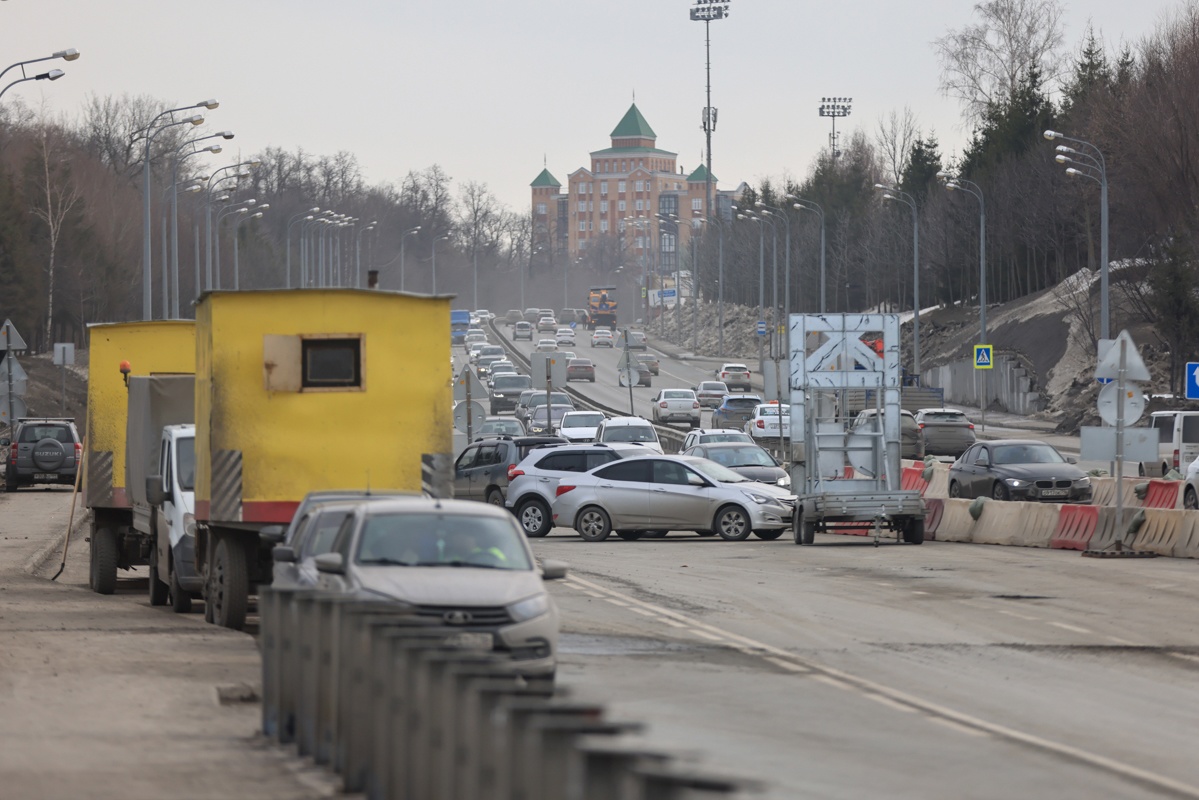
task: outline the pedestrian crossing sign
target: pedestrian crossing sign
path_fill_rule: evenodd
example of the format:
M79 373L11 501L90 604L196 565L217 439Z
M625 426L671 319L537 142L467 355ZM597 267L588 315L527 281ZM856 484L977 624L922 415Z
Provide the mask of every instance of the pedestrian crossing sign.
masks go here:
M993 346L988 344L974 346L974 365L975 369L993 369Z

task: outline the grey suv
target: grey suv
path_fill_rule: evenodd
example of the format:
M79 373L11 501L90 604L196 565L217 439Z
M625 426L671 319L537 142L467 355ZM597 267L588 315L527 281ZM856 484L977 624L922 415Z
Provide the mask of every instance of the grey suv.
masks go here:
M538 448L508 472L509 482L505 506L513 512L528 537L543 537L552 529L553 523L550 511L558 484L564 477L585 472L614 460L631 455L645 455L645 449L637 445L616 443L552 446Z
M14 440L2 439L0 445L9 448L5 477L5 491L14 492L21 486L31 486L38 483L58 483L73 484L76 478L77 466L82 460L82 447L79 435L73 420L64 418L23 418L17 421Z
M521 461L534 449L543 445L565 443L565 439L549 436L531 437L503 437L485 440L469 445L456 460L454 471L454 498L485 501L490 504L500 506L504 505L509 479L509 469Z

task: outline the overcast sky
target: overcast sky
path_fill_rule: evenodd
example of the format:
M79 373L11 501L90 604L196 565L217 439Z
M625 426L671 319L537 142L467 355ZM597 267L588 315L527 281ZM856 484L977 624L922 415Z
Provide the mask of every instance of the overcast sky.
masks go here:
M608 145L608 135L635 98L658 135L658 146L680 153L680 164L691 171L701 160L700 111L704 104L704 24L688 20L691 0L255 0L6 0L0 3L0 66L75 46L83 57L62 67L68 74L60 81L21 84L4 97L75 116L87 94L146 94L182 105L215 96L222 104L207 117L216 129L232 128L238 136L216 163L272 145L324 155L344 149L357 155L368 183L399 181L408 172L439 163L456 182L484 181L504 203L524 212L529 201L528 185L542 168L543 156L559 180L587 162L588 152ZM965 0L859 0L849 3L784 0L732 0L731 17L711 24L713 105L719 109L712 167L723 188L783 175L802 177L829 135L828 121L816 115L821 95L852 96L851 126L874 130L881 115L909 105L924 131L935 130L948 154L965 140L957 104L940 96L933 39L970 21L974 4ZM1066 5L1067 47L1075 50L1089 22L1111 43L1138 41L1183 0L1074 0Z

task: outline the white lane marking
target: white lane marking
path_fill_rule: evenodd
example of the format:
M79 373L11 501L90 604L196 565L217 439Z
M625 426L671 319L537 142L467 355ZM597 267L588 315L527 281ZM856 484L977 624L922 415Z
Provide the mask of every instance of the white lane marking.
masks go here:
M656 619L659 616L654 613L647 611L634 607L630 607L630 610L640 615Z
M1047 621L1046 624L1079 633L1085 633L1083 634L1091 633L1090 630L1082 627L1055 621Z
M599 593L586 590L582 590L584 594L594 598L602 598L605 596Z
M685 628L689 627L685 624L664 617L659 620L671 626L677 628Z
M933 716L929 717L930 721L948 728L962 734L977 737L986 737L988 732L966 725L960 724L951 720Z
M799 673L809 673L812 671L807 668L789 661L770 656L766 656L764 660L788 671ZM753 654L745 648L738 648L744 653L748 653Z
M914 590L913 589L912 594L917 595L928 595L929 593L924 591Z
M905 704L897 702L885 696L870 692L863 692L862 695L869 699L882 704L899 711L910 713L917 713L917 709Z
M610 597L606 597L605 600L610 603L622 607L629 607L629 604L621 600Z
M1171 656L1180 659L1182 659L1194 662L1199 662L1199 656L1174 651L1167 653Z
M1040 618L1026 615L1006 610L998 609L999 613L1024 620L1029 621L1040 621Z
M691 628L690 632L709 640L716 642L724 642L725 640L723 637L711 634L697 628Z
M815 680L830 686L843 690L849 690L851 691L855 688L846 682L825 675L818 674L813 676L813 680Z
M876 585L881 586L891 586L894 584L887 582L876 582Z
M1133 642L1114 636L1106 636L1107 639L1118 644L1129 646L1134 646Z
M1199 787L1076 747L982 719L852 674L802 658L780 648L701 623L677 612L635 599L591 581L575 577L578 583L615 596L625 597L630 603L656 611L664 617L687 623L693 628L703 627L732 640L804 666L824 677L841 681L857 688L915 708L942 724L951 723L977 732L981 731L1101 769L1112 774L1199 800Z

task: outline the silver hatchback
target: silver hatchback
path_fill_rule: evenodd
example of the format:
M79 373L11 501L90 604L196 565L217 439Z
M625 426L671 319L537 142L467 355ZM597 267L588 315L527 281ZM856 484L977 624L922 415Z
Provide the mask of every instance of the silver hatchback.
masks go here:
M585 541L603 541L614 531L621 539L634 540L649 532L692 531L703 534L714 533L731 542L746 539L752 531L761 539L775 540L791 525L796 499L788 490L752 481L707 459L685 456L662 456L627 458L560 481L551 513L557 525L574 527Z

